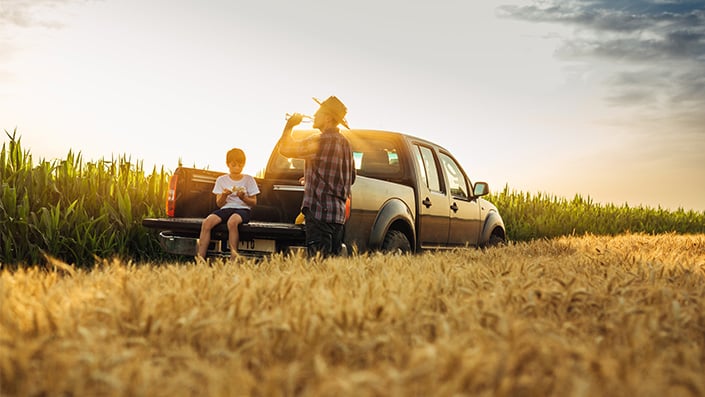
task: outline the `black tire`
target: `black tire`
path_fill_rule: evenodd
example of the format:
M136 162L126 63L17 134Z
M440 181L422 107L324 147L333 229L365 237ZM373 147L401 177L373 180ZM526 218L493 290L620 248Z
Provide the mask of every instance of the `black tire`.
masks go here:
M497 234L492 234L489 239L489 240L485 245L485 247L492 247L501 246L506 244L506 242L503 237Z
M411 246L409 241L405 234L397 230L389 230L386 235L384 241L382 245L382 251L386 253L401 254L411 253Z

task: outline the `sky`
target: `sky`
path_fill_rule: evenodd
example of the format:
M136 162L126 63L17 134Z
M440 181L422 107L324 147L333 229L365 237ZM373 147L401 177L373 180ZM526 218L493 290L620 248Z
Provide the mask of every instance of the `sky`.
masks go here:
M283 128L286 112L314 113L317 107L312 97L324 99L333 94L346 103L350 127L398 131L425 138L444 146L459 160L472 181L487 181L494 192L505 189L570 198L578 194L597 203L705 211L705 1L557 0L438 1L392 0L323 1L155 0L0 0L0 128L10 133L15 130L36 161L65 158L69 151L80 152L86 161L126 156L149 170L155 166L172 171L180 164L225 171L225 152L234 146L246 150L246 172L254 174L263 167Z

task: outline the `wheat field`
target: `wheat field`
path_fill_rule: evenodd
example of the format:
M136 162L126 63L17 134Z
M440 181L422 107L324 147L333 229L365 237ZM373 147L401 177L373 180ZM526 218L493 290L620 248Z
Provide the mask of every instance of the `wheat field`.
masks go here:
M2 271L0 282L0 389L2 396L553 396L704 396L705 390L705 235L655 235L630 234L613 237L563 237L483 250L461 250L409 256L374 255L311 261L298 257L273 257L265 261L215 262L208 264L133 264L107 261L90 271L55 262L53 271L35 268Z

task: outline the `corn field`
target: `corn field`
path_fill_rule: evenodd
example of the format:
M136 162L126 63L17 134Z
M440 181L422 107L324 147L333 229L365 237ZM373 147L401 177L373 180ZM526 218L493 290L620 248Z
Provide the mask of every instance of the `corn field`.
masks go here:
M691 233L705 233L705 211L701 212L683 209L671 210L640 206L631 208L627 203L620 205L595 203L588 197L576 195L571 200L544 193L535 194L513 191L506 185L502 191L490 195L489 200L497 206L504 220L508 235L512 241L526 241L538 238L548 238L569 235L582 235L587 233L603 235L616 235L628 232L655 234L675 232L684 234Z
M97 260L115 258L138 261L175 260L162 253L155 234L141 227L141 220L147 217L164 216L164 203L169 173L162 168L147 174L140 163L123 156L109 160L84 161L80 153L69 152L65 159L49 161L42 159L35 165L30 151L23 149L16 130L11 134L5 131L9 141L3 144L0 154L0 267L46 264L46 255L83 267L91 267ZM626 232L655 234L664 233L705 233L705 212L648 208L597 204L579 195L570 200L545 194L533 194L514 191L506 187L488 197L499 209L505 222L509 241L523 241L569 235L618 235Z
M466 396L703 396L705 387L705 235L627 234L613 237L588 235L542 239L484 250L464 250L408 256L371 255L310 261L302 257L272 257L262 261L162 264L103 261L90 271L53 260L49 268L29 267L0 272L0 391L5 396Z
M0 264L36 264L45 262L45 254L57 257L67 262L87 266L94 263L95 258L117 257L135 260L160 257L160 248L156 240L141 225L142 218L163 213L165 190L169 175L162 169L146 175L140 163L133 163L125 155L116 159L85 162L80 154L69 152L64 160L40 161L35 166L30 152L21 148L21 139L5 131L9 139L0 152Z

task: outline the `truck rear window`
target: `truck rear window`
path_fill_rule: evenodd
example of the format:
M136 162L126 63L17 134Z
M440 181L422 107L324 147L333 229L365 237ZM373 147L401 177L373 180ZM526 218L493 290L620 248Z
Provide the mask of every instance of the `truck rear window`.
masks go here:
M396 142L392 140L368 135L362 136L353 135L348 137L352 147L355 166L358 175L381 178L383 179L397 177L401 176L401 169L398 146Z
M398 144L394 140L371 136L367 134L363 136L352 133L347 133L346 136L350 142L353 154L356 171L359 175L384 179L389 178L401 177L402 171L400 160ZM303 175L305 161L301 159L288 158L277 153L270 165L270 171L274 171L278 175L293 177Z

